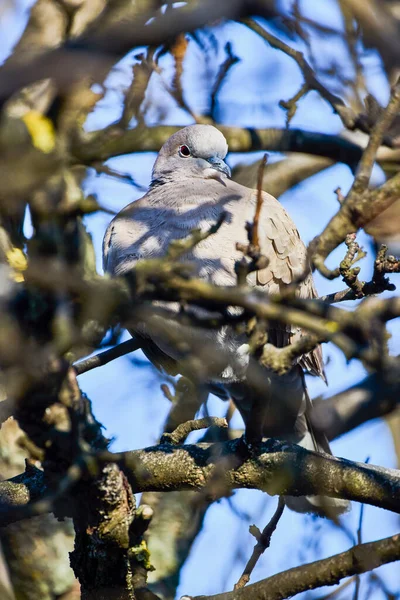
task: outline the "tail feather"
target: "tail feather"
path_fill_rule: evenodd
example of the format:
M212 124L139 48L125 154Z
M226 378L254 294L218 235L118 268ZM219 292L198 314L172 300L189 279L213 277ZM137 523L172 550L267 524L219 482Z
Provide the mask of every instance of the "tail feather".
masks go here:
M290 496L286 496L285 501L287 506L296 512L303 513L313 513L323 517L333 518L333 520L350 509L350 502L347 500L322 496L302 496L298 497ZM314 429L309 418L310 409L312 405L304 379L302 374L304 390L306 401L306 406L305 413L298 418L303 420L304 433L302 438L296 442L305 449L323 454L332 455L328 440L323 433Z
M303 372L300 366L296 366L287 374L281 376L265 369L264 385L255 386L251 380L238 382L225 386L233 399L243 418L246 426L246 438L250 441L259 441L264 437L273 437L297 444L308 450L331 455L328 441L322 433L314 430L308 417L311 409L311 400L308 393ZM285 500L288 507L299 513L312 513L334 519L349 509L350 503L346 500L320 496L286 496Z
M334 520L339 516L349 510L350 506L350 502L346 500L324 496L301 496L297 497L291 496L285 496L285 504L292 510L299 513L311 513L330 518ZM307 420L308 426L303 438L296 443L305 449L325 454L332 454L326 437L322 444L316 441L315 433Z

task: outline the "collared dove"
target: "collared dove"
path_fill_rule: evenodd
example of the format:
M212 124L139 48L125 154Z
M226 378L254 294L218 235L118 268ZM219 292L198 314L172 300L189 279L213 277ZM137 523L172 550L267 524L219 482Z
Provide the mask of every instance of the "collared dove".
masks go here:
M104 270L112 275L125 275L142 259L164 256L171 240L185 238L195 227L205 231L226 212L225 220L218 232L199 243L184 259L193 261L198 277L221 286L236 286L235 262L243 256L236 248L236 242L247 244L246 223L254 220L257 192L230 180L230 170L224 160L228 150L227 142L221 132L209 125L191 125L171 136L161 149L154 166L151 187L145 196L124 208L110 223L103 241ZM232 327L224 326L218 330L206 329L183 323L174 317L165 319L165 309L163 315L151 316L136 324L132 332L143 340L143 350L153 364L173 374L182 373L193 380L203 379L203 383L225 389L233 399L245 422L247 442L260 441L262 436L279 437L320 452L330 452L327 439L311 430L308 418L310 403L304 380L304 370L324 378L321 348L302 356L289 373L281 376L259 365L249 354L246 334L238 334ZM249 284L270 293L280 292L305 270L306 249L292 220L278 201L264 191L258 230L261 251L270 261L265 268L248 277ZM348 508L346 501L315 497L286 498L287 504L298 512L315 512L323 514L339 514ZM287 345L302 334L299 329L269 322L268 341L279 347ZM299 285L297 293L303 298L316 298L316 292L311 274ZM197 358L198 370L186 358L188 354ZM208 312L203 308L197 308L191 313L198 316Z

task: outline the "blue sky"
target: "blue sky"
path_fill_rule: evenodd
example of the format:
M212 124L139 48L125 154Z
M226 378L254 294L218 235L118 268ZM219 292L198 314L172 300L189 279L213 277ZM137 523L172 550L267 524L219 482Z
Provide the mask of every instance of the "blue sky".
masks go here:
M302 82L301 74L290 58L270 48L252 32L237 24L229 24L213 29L220 46L208 63L199 47L191 41L185 62L184 83L187 101L194 111L202 112L208 103L204 83L222 59L225 41L232 40L234 51L242 61L233 68L221 92L219 116L223 124L258 127L285 126L285 114L278 104L281 99L288 99L298 90ZM160 379L150 366L132 363L129 357L125 357L80 377L80 385L92 400L96 417L107 427L107 435L115 437L114 448L123 450L142 447L154 443L159 436L170 405L160 391ZM208 511L202 531L183 570L179 594L207 594L232 589L255 543L248 531L248 525L255 522L262 529L275 509L276 501L261 492L244 490L234 494L230 503L251 516L249 521L238 518L226 500L221 500ZM253 574L252 582L287 568L341 551L351 546L348 536L325 520L303 517L286 510L270 548L260 560ZM349 167L336 165L284 194L280 199L293 218L306 244L320 232L337 209L337 201L333 190L339 185L345 194L353 181ZM391 467L397 464L390 435L385 422L377 420L361 427L331 444L334 454L362 462L369 456L371 463ZM95 129L115 120L120 115L122 90L130 82L132 55L122 61L107 80L108 92L87 121L87 129ZM309 378L310 395L329 394L344 389L364 376L364 370L356 361L348 365L338 350L328 344L324 350L327 361L328 390L320 380ZM310 93L300 104L291 126L329 133L340 132L341 123L326 103L315 93ZM141 195L134 187L122 182L90 171L85 182L85 191L97 194L102 205L118 210ZM190 124L190 119L163 90L160 76L154 76L148 95L154 105L148 120L156 122L162 112L165 124ZM23 29L29 3L21 0L13 4L16 8L0 13L0 60L4 59ZM366 506L363 524L363 540L367 541L393 534L399 530L399 516ZM148 186L155 153L144 153L115 158L108 162L115 169L129 173L143 186ZM363 60L368 76L368 87L383 104L387 100L388 88L381 71L378 57L369 51ZM341 28L336 2L315 2L309 1L301 3L306 15L333 27ZM343 47L339 39L320 37L315 47L318 63L327 65L333 58L347 65ZM110 216L103 212L86 218L87 226L93 237L100 271L101 241ZM399 589L398 568L389 564L378 569L393 592ZM357 530L360 506L355 504L351 512L343 518L344 526L354 534ZM339 281L330 282L317 275L317 287L320 295L343 288ZM227 406L215 398L208 403L209 414L223 415ZM166 56L161 62L162 78L168 81L172 74L171 63ZM228 155L229 164L257 159L261 154L254 153L250 156ZM392 352L399 352L398 327L393 326ZM344 253L341 247L329 258L329 264L336 265ZM367 257L362 266L366 278L371 271L371 260ZM383 179L379 169L375 169L373 179L377 183ZM358 239L368 247L368 236L360 235ZM377 600L383 594L375 589L372 597ZM360 598L364 597L366 583L362 585ZM239 427L241 421L236 414L234 424ZM139 351L135 356L143 358Z

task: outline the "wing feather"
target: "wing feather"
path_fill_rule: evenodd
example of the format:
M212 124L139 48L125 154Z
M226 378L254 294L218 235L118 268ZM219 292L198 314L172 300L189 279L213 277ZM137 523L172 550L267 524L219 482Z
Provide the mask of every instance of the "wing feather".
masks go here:
M261 251L269 260L268 266L264 269L257 272L256 281L257 285L266 289L271 293L282 291L285 287L302 274L306 266L307 258L306 249L293 222L281 204L269 194L264 192L262 210L259 225L259 235ZM305 333L298 328L294 328L276 323L270 323L269 330L270 341L279 348L294 342ZM299 361L302 368L311 373L320 376L325 380L323 365L322 349L319 345L314 351L302 356ZM297 294L303 298L313 298L318 297L311 273L298 287ZM253 199L254 201L258 192L254 191Z

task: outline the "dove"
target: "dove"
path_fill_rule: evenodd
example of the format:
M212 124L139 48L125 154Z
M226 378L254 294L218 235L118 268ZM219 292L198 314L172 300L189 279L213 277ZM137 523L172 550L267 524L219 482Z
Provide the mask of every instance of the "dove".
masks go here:
M253 222L258 192L234 182L225 159L229 147L223 134L211 125L196 124L184 128L172 135L162 147L155 162L149 191L140 199L126 206L110 223L103 241L103 270L113 276L128 275L141 260L165 256L170 242L187 237L195 229L206 231L223 217L223 222L217 232L198 243L183 259L193 264L194 276L218 286L237 286L235 263L243 257L236 244L248 244L247 222ZM150 311L129 330L143 342L142 350L156 367L174 375L180 373L222 396L226 394L233 399L244 420L246 441L249 445L259 443L263 437L277 437L318 452L330 453L328 442L321 433L313 431L308 418L311 403L305 383L304 372L325 378L320 346L299 358L288 373L280 375L259 364L249 351L249 338L228 324L215 329L200 327L193 321L186 322L178 318L180 308L178 304L153 302L154 314ZM268 294L283 292L294 280L301 280L296 293L302 298L315 298L317 294L311 273L305 279L301 277L307 265L306 249L293 222L281 204L266 192L262 192L262 204L258 227L258 234L261 252L268 260L266 266L248 276L248 284ZM286 497L286 504L295 511L332 516L347 510L347 501L316 496ZM268 341L279 348L292 343L304 333L298 328L270 321L267 328ZM188 314L199 319L211 314L206 308L197 306L186 309ZM230 308L230 315L239 314L241 309Z

